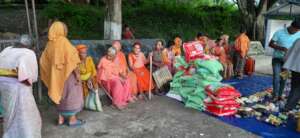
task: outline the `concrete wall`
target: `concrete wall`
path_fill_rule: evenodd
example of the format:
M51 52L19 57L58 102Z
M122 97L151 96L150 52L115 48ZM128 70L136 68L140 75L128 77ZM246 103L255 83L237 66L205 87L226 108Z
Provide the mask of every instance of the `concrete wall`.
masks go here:
M105 56L106 51L110 46L111 48L112 40L71 40L71 41L74 45L75 46L79 44L84 44L88 46L89 47L88 51L88 55L92 56L96 64L99 60L104 54ZM152 50L155 44L155 42L159 39L141 39L137 40L121 40L122 47L122 51L127 55L128 53L132 51L132 45L137 41L141 43L142 45L142 50L145 54L145 55Z

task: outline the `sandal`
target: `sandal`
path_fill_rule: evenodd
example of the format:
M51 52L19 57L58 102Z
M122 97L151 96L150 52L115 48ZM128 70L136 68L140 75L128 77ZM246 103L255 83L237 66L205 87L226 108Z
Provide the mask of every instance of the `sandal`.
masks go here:
M77 119L76 123L72 124L68 123L68 126L71 127L79 127L83 125L84 123L85 125L85 121L80 119Z

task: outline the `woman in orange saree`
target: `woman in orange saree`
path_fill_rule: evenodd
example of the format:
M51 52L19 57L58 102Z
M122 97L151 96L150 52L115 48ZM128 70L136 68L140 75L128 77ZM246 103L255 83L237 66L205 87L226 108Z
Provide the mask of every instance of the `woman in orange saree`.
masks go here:
M122 45L121 45L120 41L114 41L112 44L112 45L117 51L116 57L114 61L117 65L120 65L120 68L123 75L128 77L129 78L130 86L130 91L133 97L134 99L135 97L136 96L138 91L137 86L137 78L134 72L133 72L129 70L125 55L121 50L122 49Z
M150 61L144 57L146 56L141 52L141 44L139 43L135 43L133 46L133 52L128 55L129 63L130 68L131 68L136 75L137 77L138 82L136 83L138 84L139 98L141 98L144 96L141 94L145 94L147 91L148 93L149 87L152 91L154 88L154 84L152 78L151 81L152 81L151 84L152 84L150 87L150 76L151 78L149 70L144 66ZM152 56L151 54L150 56Z

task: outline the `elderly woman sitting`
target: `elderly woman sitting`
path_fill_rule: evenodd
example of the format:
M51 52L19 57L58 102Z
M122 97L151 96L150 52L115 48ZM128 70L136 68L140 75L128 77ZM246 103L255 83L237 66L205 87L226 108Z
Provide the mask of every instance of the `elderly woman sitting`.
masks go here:
M116 58L117 51L114 47L110 47L107 52L106 56L102 57L98 65L98 73L97 77L98 83L102 85L108 92L111 95L113 104L115 106L119 109L123 109L127 104L128 102L132 102L133 100L131 96L130 89L129 79L125 76L123 74L120 69L119 65L114 62L115 56Z
M78 51L81 62L79 65L80 72L80 76L82 83L83 90L83 94L84 98L88 95L89 91L89 89L97 89L98 87L96 79L97 72L93 61L92 57L87 55L87 52L88 48L86 45L80 44L81 45L77 45L76 48ZM89 83L93 85L92 86L89 85ZM89 87L93 87L91 88Z

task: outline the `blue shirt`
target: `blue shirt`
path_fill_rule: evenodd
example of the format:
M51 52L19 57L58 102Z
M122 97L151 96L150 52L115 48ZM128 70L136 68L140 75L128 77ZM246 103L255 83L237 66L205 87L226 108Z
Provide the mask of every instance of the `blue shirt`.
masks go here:
M276 32L275 33L272 38L272 39L275 43L276 44L279 46L284 47L288 49L292 47L293 43L299 38L300 38L300 32L298 32L294 34L290 34L287 29L288 28L283 28L285 29L281 29ZM278 50L274 49L273 57L276 58L283 58L285 56L285 52L283 51Z

